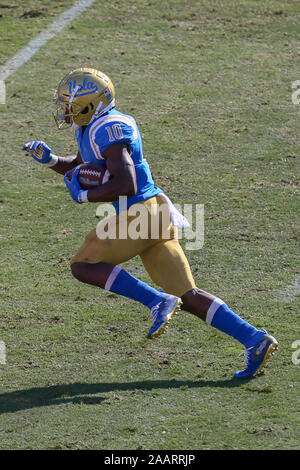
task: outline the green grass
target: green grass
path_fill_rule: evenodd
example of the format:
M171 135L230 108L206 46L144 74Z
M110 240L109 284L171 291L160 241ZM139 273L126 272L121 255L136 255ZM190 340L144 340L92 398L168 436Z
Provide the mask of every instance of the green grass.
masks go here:
M278 302L278 295L299 271L299 108L291 103L292 82L298 79L299 12L298 1L212 1L114 1L109 3L97 2L39 51L32 59L6 80L7 106L0 105L1 145L0 172L1 246L1 289L0 341L6 342L7 363L0 366L0 449L299 449L299 365L292 364L292 343L299 338L299 296L289 303ZM134 115L143 133L145 154L157 182L176 203L199 203L205 205L205 244L201 252L187 251L198 286L219 296L247 320L277 336L280 349L261 377L241 383L231 377L242 364L240 345L186 313L177 316L166 335L155 341L145 339L151 322L148 310L133 302L76 282L69 271L69 262L88 230L96 226L96 204L79 206L72 203L61 177L31 161L21 151L22 144L36 137L45 140L58 155L75 154L76 147L72 132L56 130L52 116L52 93L63 74L80 65L94 66L109 74L116 85L118 110ZM0 60L2 65L72 2L51 0L38 2L18 1L15 9L0 1ZM150 281L138 259L126 263L125 268L145 281Z

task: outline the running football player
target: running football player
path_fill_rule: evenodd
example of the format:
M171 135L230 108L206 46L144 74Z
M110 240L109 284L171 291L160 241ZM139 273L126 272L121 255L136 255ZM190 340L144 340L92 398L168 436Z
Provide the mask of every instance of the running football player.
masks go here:
M214 295L204 291L196 286L189 264L176 236L177 227L184 226L185 220L160 188L155 185L148 164L143 155L141 135L134 118L115 110L115 91L111 78L99 71L88 67L74 70L62 79L55 94L56 108L55 118L58 128L70 127L74 129L79 151L76 156L66 157L57 156L43 141L37 140L26 143L23 148L38 162L63 175L65 182L74 203L112 202L117 214L90 232L71 262L72 273L78 280L135 300L149 308L153 321L148 333L148 338L156 338L165 331L172 317L181 309L197 316L208 324L238 340L245 348L246 368L235 373L236 378L248 378L260 374L267 359L277 347L277 340L265 331L259 330L232 311L224 301ZM105 183L90 190L82 190L77 178L79 168L75 169L69 181L69 171L81 164L96 161L104 162L112 178ZM159 290L129 274L119 265L139 254L147 271ZM146 237L133 237L128 230L129 224L140 221L138 213L143 213L149 228L153 222L153 215L158 224L158 236L153 237L150 228ZM101 237L98 233L105 233L108 226L115 226L115 236ZM162 207L167 207L167 230L160 215ZM126 207L120 207L120 197L126 200Z

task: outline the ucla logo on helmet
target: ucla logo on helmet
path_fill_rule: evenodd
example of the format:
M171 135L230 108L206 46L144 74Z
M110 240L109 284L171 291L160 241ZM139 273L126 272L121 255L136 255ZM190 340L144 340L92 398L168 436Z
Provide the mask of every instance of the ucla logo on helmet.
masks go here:
M77 80L71 81L68 83L69 89L69 93L71 94L76 90L74 89L78 88L74 96L74 97L78 97L86 95L96 93L94 92L98 91L98 87L93 81L89 81L87 77L85 77L82 84L77 84Z

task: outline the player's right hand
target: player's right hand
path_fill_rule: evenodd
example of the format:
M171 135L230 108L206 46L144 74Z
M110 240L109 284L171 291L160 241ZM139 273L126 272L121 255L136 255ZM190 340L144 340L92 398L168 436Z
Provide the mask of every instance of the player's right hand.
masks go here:
M23 146L22 150L28 152L30 156L40 163L45 164L50 162L52 157L51 158L51 153L52 151L50 147L48 147L46 143L42 141L37 140L33 140L35 141L28 142Z
M84 191L81 186L78 180L79 167L76 167L74 171L70 170L66 173L64 177L64 181L74 202L79 203L81 204L83 201L81 197L82 193L88 191ZM71 179L68 178L71 176Z

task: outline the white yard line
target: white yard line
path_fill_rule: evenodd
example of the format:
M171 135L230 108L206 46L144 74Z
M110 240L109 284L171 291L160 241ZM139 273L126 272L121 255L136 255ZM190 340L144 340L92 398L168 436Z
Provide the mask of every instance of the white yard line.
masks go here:
M4 342L2 341L0 341L0 364L6 364L6 346Z
M79 0L73 4L73 5L54 20L47 28L42 31L23 48L14 56L5 63L4 65L0 66L0 104L5 104L6 99L5 84L5 80L25 63L49 40L56 36L66 25L72 21L97 0Z
M297 274L291 283L289 284L282 290L277 298L278 301L289 303L289 302L293 302L296 296L300 294L300 274Z
M6 100L5 84L4 80L0 80L0 104L5 104Z

